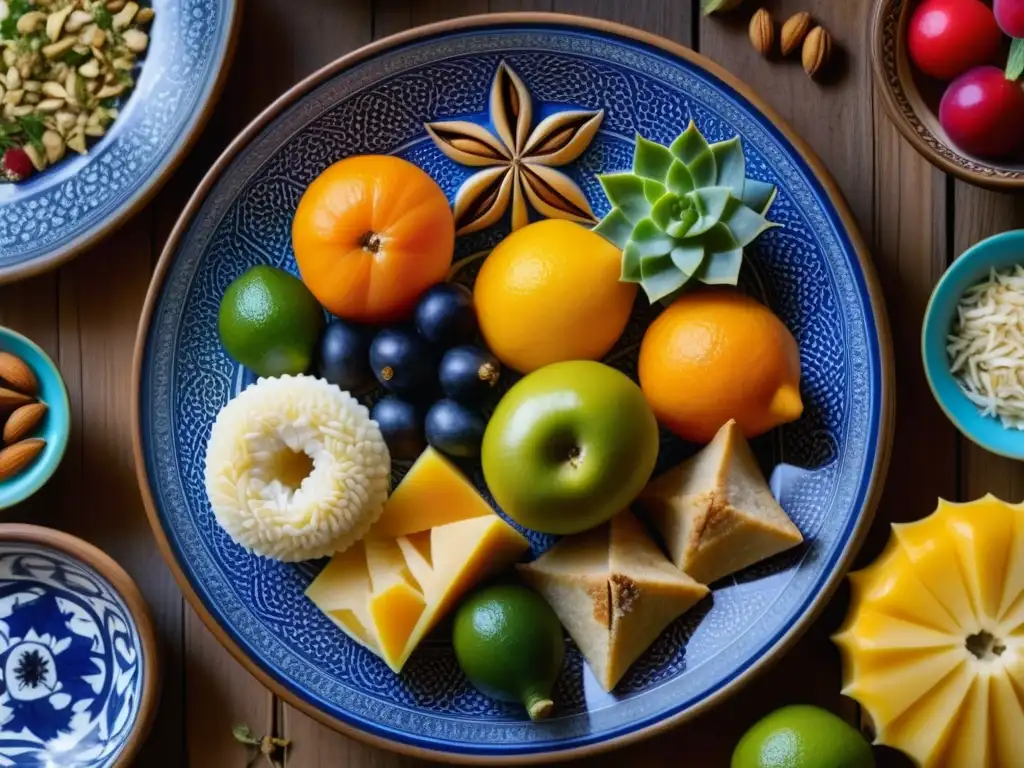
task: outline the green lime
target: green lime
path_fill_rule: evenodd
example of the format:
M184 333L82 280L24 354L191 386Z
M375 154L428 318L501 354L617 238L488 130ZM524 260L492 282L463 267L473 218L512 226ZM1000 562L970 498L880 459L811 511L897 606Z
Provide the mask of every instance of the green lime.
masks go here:
M732 756L731 768L874 768L875 762L871 747L861 734L849 724L829 711L810 705L794 705L781 708L767 715L748 730L740 740Z
M229 285L221 302L218 325L222 344L231 357L260 376L265 377L305 373L311 366L318 339L324 324L323 310L308 288L295 276L274 267L260 265L250 269Z
M453 631L453 646L458 663L472 684L484 694L500 701L522 702L532 720L547 717L553 707L552 690L562 668L564 649L561 625L552 609L538 594L523 586L512 584L498 584L478 590L462 604L455 615Z

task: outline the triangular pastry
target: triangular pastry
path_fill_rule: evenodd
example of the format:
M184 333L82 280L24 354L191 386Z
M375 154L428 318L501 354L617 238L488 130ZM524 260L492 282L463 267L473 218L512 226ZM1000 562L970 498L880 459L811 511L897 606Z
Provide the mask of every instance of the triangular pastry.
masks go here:
M706 447L690 459L649 483L635 504L660 533L673 563L699 582L707 584L802 543L803 536L775 499L736 421L728 421Z
M709 590L682 573L667 560L631 512L625 511L597 529L561 539L552 549L533 562L518 566L521 576L546 599L587 660L596 678L605 690L611 691L629 668L667 626L705 596Z

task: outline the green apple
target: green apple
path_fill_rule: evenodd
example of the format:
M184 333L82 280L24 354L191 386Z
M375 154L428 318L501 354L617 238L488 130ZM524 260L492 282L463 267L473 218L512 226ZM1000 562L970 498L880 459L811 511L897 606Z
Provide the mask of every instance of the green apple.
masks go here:
M639 387L621 372L592 360L554 363L533 372L515 384L498 404L486 430L482 446L482 467L489 490L506 514L525 527L546 533L573 534L596 527L627 507L644 487L653 472L660 444L657 422Z

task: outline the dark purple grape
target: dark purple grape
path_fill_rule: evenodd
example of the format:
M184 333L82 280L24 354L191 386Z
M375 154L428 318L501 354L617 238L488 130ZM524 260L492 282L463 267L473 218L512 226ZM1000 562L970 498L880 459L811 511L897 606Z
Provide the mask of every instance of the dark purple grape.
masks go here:
M415 405L392 396L383 398L375 404L370 414L372 419L377 422L389 450L392 459L405 460L412 460L418 457L426 447L423 425L422 411Z
M369 351L371 335L365 328L340 320L332 320L325 328L319 339L314 367L315 374L346 391L358 391L367 387L374 379L369 362Z
M433 350L426 340L410 330L391 328L379 331L370 348L370 364L373 374L385 388L407 399L420 400L430 396L436 389L436 358Z
M450 399L443 399L436 402L427 413L425 427L427 442L436 449L451 456L459 458L468 458L478 456L487 422L482 414L475 410Z
M442 390L447 397L468 404L484 404L490 398L500 378L501 366L496 357L485 349L468 345L461 345L448 350L441 359L438 371L438 376Z
M450 283L440 283L429 289L420 300L415 312L415 324L418 332L432 344L441 349L446 349L456 345L471 342L475 337L478 329L471 290L462 285Z

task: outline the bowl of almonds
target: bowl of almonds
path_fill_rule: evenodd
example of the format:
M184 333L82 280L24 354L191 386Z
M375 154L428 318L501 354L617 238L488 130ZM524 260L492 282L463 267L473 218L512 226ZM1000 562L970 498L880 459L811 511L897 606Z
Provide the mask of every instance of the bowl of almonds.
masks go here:
M36 344L20 334L0 325L0 510L9 508L29 498L47 482L61 462L67 445L70 429L70 410L67 392L62 376L51 358Z

